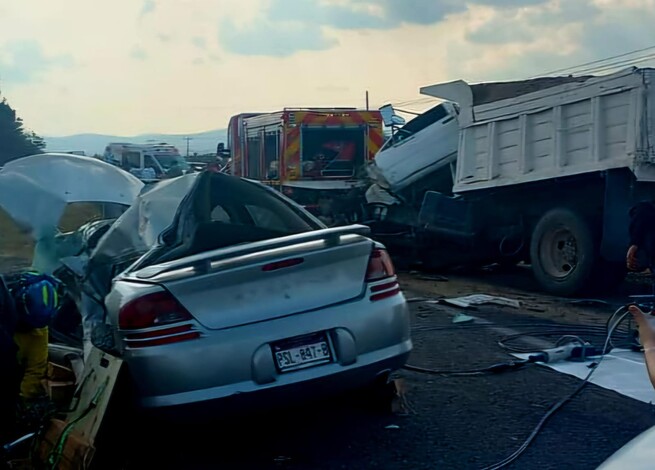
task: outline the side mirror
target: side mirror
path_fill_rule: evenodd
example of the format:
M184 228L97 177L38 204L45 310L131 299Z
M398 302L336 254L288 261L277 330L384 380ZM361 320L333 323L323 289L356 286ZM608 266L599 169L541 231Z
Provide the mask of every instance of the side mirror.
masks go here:
M392 105L388 104L383 106L379 109L385 126L390 127L395 127L404 125L406 123L405 119L397 115Z
M402 126L406 124L406 120L402 117L397 115L393 115L391 118L392 127L393 126Z

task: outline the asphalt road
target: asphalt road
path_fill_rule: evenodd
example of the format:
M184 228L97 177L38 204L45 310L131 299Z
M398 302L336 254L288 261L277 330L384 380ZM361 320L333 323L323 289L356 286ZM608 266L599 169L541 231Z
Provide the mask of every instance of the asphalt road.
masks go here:
M518 448L550 406L576 388L580 380L537 366L530 366L523 369L490 376L444 377L404 371L398 372L404 387L405 410L394 413L374 404L369 396L350 396L275 412L239 418L221 419L204 426L159 426L134 438L116 453L131 448L126 468L174 468L197 469L224 468L293 469L479 469L503 459ZM548 421L547 425L527 451L509 468L524 469L593 469L632 438L655 424L655 407L590 384ZM561 324L603 323L612 312L610 307L582 307L530 292L530 281L519 271L509 283L505 274L472 278L452 278L447 282L420 280L413 276L404 276L404 287L408 298L479 292L502 294L523 299L525 308L483 307L475 312L475 316L518 331L530 329L530 325L554 321ZM422 367L451 370L484 367L510 358L496 343L501 334L493 328L456 325L451 322L456 309L412 301L415 350L409 362Z

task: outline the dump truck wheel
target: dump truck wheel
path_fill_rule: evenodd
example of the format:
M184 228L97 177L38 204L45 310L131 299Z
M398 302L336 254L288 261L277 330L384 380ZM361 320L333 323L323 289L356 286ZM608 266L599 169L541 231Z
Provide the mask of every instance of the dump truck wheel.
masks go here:
M581 293L591 285L594 277L594 270L598 260L597 247L591 228L585 219L573 211L566 209L554 209L545 214L537 224L533 232L530 249L530 255L534 274L537 280L544 290L556 295L568 296Z

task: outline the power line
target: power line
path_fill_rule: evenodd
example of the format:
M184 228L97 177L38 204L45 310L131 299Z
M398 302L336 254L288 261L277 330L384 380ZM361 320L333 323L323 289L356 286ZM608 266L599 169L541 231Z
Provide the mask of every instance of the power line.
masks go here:
M612 56L572 66L555 70L538 75L539 76L549 75L571 71L572 71L581 67L585 67L591 65L598 64L620 58L625 57L642 52L650 50L655 49L655 45Z
M641 57L607 64L599 66L592 68L584 69L576 73L585 73L598 73L614 69L620 67L624 67L653 60L655 60L655 53L650 55Z

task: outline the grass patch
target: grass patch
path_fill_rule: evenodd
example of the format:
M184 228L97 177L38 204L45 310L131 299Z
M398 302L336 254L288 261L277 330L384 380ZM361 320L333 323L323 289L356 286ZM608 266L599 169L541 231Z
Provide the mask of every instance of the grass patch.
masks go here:
M22 232L10 216L0 207L0 273L12 272L27 268L31 265L34 248L34 242L29 234ZM66 208L59 224L59 230L63 232L74 231L85 223L102 217L102 206L97 203L70 203Z

